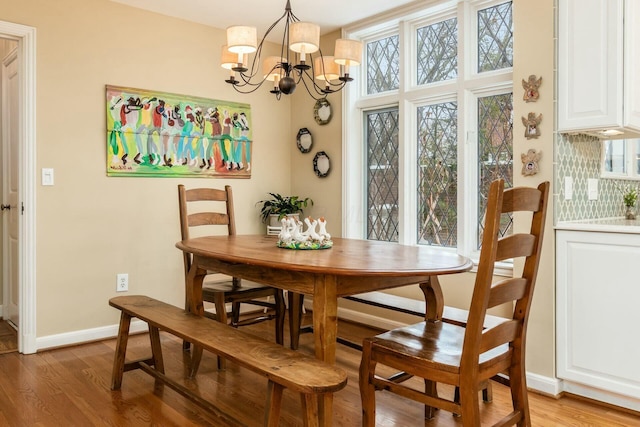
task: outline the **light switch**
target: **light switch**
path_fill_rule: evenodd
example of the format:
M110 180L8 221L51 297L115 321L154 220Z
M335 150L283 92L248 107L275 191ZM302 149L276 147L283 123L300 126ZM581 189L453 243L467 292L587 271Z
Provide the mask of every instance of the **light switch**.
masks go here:
M54 184L54 169L52 168L43 168L42 171L42 185L45 186L53 186Z
M598 198L598 179L588 179L588 200L597 200Z
M564 187L564 199L566 200L570 200L572 199L573 189L573 181L572 177L569 176L565 176L564 181L565 186Z

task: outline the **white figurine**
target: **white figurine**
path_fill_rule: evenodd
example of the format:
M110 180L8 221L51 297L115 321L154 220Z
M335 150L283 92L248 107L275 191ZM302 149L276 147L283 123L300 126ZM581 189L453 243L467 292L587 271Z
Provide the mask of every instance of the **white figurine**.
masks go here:
M289 244L290 243L292 238L291 233L291 225L287 217L283 217L281 220L281 226L282 224L281 230L279 236L279 240L287 244Z
M326 221L324 217L320 217L318 221L319 226L319 230L318 234L324 239L327 240L331 240L331 236L326 230Z
M322 237L316 232L316 229L318 222L317 220L313 220L311 217L307 217L304 221L307 226L307 232L312 241L321 241Z

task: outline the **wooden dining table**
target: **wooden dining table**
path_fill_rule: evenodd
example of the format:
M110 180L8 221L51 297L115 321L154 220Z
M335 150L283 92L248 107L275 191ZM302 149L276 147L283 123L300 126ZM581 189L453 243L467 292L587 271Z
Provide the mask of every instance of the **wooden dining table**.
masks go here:
M295 250L276 247L277 237L262 235L236 235L199 237L177 242L176 247L193 255L193 262L186 281L186 295L188 311L202 315L204 311L202 296L202 284L207 271L214 271L313 297L312 309L315 357L331 364L335 363L337 336L337 314L338 298L355 294L415 284L420 284L427 303L427 319L441 319L444 305L438 276L464 272L472 269L472 262L466 257L424 246L409 246L388 242L341 238L332 238L333 246L327 249L309 250ZM324 395L319 404L322 425L332 425L332 395ZM195 373L201 356L196 349L193 358Z

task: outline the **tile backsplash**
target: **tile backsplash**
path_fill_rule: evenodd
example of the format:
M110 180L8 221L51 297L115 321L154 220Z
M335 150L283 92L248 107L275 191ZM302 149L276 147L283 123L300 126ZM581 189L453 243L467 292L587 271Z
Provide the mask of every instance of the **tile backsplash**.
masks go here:
M555 156L556 166L555 187L558 191L555 197L555 222L578 220L623 217L625 210L620 193L615 186L625 182L621 180L600 177L602 148L602 142L597 138L582 134L575 134L571 135L557 134ZM598 179L598 200L588 200L588 178ZM564 183L566 175L573 178L573 194L571 200L565 200Z

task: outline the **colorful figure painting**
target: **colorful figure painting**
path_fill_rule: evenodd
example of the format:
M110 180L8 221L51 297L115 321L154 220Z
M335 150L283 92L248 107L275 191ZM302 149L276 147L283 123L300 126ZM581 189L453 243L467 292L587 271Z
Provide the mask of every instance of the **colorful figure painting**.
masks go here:
M251 113L249 104L229 102L175 94L106 85L107 136L107 176L171 177L206 177L251 178L251 156L252 140Z

